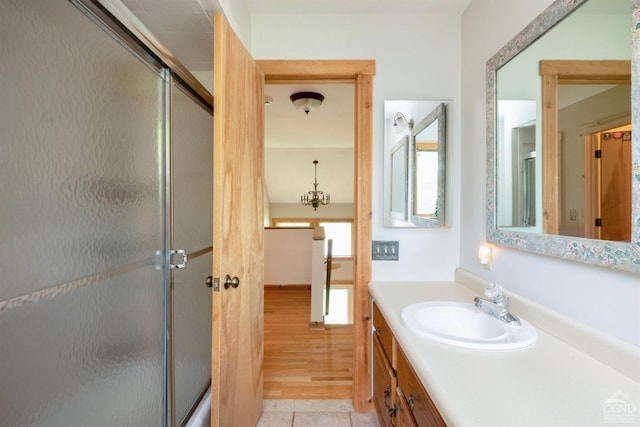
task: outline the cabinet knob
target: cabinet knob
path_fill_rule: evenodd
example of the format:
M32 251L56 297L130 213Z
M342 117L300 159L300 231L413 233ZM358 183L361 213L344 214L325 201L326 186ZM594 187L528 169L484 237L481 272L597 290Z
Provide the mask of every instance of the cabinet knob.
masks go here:
M407 400L408 402L409 408L410 408L412 412L414 407L414 402L418 399L412 394L410 395L409 395Z

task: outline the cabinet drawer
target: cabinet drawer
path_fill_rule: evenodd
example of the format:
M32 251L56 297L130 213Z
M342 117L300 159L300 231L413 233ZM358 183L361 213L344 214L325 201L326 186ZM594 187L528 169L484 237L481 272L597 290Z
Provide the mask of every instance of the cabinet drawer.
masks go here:
M415 372L409 363L401 348L398 345L396 349L397 365L396 374L397 376L398 386L404 394L409 408L418 426L422 427L431 426L446 426L437 409L426 391L420 382Z
M396 397L394 391L397 386L397 382L394 372L378 338L374 335L373 340L373 393L374 403L382 427L389 427L394 425L393 420Z
M392 346L393 336L391 331L386 321L379 310L374 301L373 304L373 325L375 330L374 335L379 338L383 349L387 356L390 362L394 363L394 356L392 350Z
M401 388L397 386L396 391L396 405L397 409L396 414L396 427L418 427L409 407L408 403Z

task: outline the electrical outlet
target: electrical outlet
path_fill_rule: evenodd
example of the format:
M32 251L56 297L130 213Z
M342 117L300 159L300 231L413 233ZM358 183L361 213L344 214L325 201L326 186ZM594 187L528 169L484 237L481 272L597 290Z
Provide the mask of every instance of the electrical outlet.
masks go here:
M569 220L572 221L577 221L577 210L575 209L570 209L569 212Z
M382 260L399 261L399 241L372 241L372 260Z

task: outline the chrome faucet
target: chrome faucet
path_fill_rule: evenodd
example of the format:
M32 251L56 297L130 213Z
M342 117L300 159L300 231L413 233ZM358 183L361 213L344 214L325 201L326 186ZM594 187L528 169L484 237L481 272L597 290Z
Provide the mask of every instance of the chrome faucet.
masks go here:
M491 301L478 297L474 297L474 303L477 308L486 313L497 318L499 320L513 326L520 326L520 319L511 313L508 310L509 298L504 296L502 287L498 284L492 283L485 290L485 295L491 299Z

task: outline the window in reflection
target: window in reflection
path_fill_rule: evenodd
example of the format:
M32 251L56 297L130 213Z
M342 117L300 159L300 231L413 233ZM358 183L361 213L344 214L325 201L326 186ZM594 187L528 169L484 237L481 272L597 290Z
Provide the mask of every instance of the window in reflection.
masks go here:
M420 217L429 218L437 216L437 205L438 165L438 144L436 140L435 142L416 142L416 185L415 214Z

